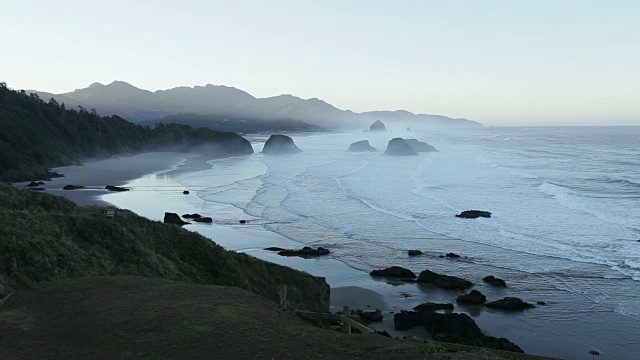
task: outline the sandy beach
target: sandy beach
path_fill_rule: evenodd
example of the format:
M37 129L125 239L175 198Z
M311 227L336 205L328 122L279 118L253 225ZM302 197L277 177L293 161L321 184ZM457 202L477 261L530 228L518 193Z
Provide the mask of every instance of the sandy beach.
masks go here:
M393 314L402 310L409 310L423 302L455 302L455 295L448 291L412 283L400 283L371 277L367 272L352 268L340 261L327 257L312 259L279 256L273 252L262 250L267 247L299 248L303 245L277 233L267 230L268 224L261 219L249 216L238 207L228 204L206 202L196 196L197 188L189 188L175 181L175 177L211 167L204 157L173 153L151 153L113 159L94 161L85 165L55 169L66 177L54 179L45 186L48 192L64 196L81 204L109 204L121 208L126 208L152 220L162 221L165 212L174 212L179 214L196 213L214 217L214 224L188 224L184 228L204 235L227 249L246 253L262 259L307 272L313 275L325 277L331 288L331 310L335 312L347 304L353 309L373 310L378 309L383 311L384 319L383 323L371 324L372 329L386 330L394 336L427 336L423 328L415 328L409 331L394 331ZM598 322L598 311L573 306L571 302L580 303L578 298L558 298L551 293L544 299L555 314L564 314L566 320L549 318L548 328L540 328L538 324L530 322L526 316L475 306L456 306L456 310L470 314L487 335L507 338L523 348L527 353L565 358L574 358L585 351L583 343L579 337L566 337L566 333L579 333L583 330L572 329L571 319L583 318ZM112 193L97 189L70 191L59 190L66 184L84 185L100 188L107 184L121 185L132 189L128 192ZM605 325L614 333L625 331L625 323ZM183 195L184 190L192 191L189 195ZM242 158L228 161L247 161ZM247 224L240 224L239 220L246 220ZM524 292L528 291L526 287L519 290ZM505 274L513 277L521 275Z
M121 186L132 180L148 174L175 169L189 157L198 156L194 154L171 152L153 152L127 156L121 156L104 159L87 160L84 164L56 168L55 171L65 176L57 177L45 182L38 188L44 188L48 193L64 196L80 205L110 205L99 197L109 192L103 188L107 185ZM84 185L86 189L68 191L61 189L66 185ZM21 182L14 185L21 187L26 185L30 182Z

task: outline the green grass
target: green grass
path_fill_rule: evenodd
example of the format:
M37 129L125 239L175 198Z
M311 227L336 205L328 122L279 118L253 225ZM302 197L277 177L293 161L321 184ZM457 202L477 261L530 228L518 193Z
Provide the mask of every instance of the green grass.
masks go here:
M104 208L95 206L83 207L63 198L51 195L0 184L0 257L16 256L18 271L33 281L38 282L57 279L90 276L134 275L183 281L192 283L234 286L250 290L278 303L278 285L287 285L289 305L315 310L328 308L329 287L324 280L299 271L266 262L247 255L228 251L203 236L172 225L167 225L141 217L127 210L120 210L114 218L105 217ZM5 277L0 277L0 290L14 288L16 284Z

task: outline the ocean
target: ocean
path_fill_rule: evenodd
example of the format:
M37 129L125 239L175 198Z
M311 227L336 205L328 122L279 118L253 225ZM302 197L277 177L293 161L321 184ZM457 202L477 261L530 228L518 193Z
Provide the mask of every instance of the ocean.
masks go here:
M135 202L128 194L107 195L105 200L156 219L165 211L159 204L182 201L215 218L218 225L234 225L241 216L252 224L300 244L330 248L330 258L362 272L394 265L406 267L417 273L425 269L468 278L491 300L513 295L530 302L543 301L547 304L515 315L494 310L459 307L455 311L468 312L490 335L507 337L526 350L539 354L567 358L587 358L589 349L598 349L602 359L633 359L640 351L640 140L640 127L481 127L462 129L413 130L395 129L386 133L334 133L291 135L303 153L278 156L259 155L265 137L252 138L256 155L199 162L199 166L143 178L127 184L137 191L148 190L160 198L152 207L147 200ZM437 147L437 152L405 157L383 156L387 143L392 137L415 138ZM422 290L406 303L409 308L425 301L455 302L455 294ZM371 153L346 152L350 143L366 139L379 151ZM492 218L458 219L455 214L472 209L491 211ZM507 281L508 289L497 289L482 283L483 276L494 275ZM423 250L424 256L408 258L407 249ZM450 251L462 255L458 260L438 257ZM174 187L191 191L195 196L183 197ZM508 317L517 319L517 329L510 328ZM246 250L257 254L262 250L248 246Z

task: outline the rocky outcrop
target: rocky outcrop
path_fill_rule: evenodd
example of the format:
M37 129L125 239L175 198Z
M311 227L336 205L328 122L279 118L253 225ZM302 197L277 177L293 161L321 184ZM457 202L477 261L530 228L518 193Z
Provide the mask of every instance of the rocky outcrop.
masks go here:
M461 256L455 253L451 252L446 254L445 253L445 257L450 258L460 258Z
M212 223L213 221L214 220L210 217L201 217L193 219L194 222L203 223Z
M412 147L408 145L404 139L400 138L394 138L389 141L386 150L384 154L394 156L414 156L418 154Z
M433 340L443 342L454 343L509 351L523 353L524 351L519 347L505 338L497 338L484 335L473 319L465 314L457 313L445 314L425 312L422 317L424 328L430 333Z
M381 277L394 278L403 279L407 279L411 280L416 278L416 275L410 270L403 268L399 266L393 266L383 269L379 269L371 271L370 274L372 276Z
M421 255L422 253L422 251L418 250L408 250L408 255L410 256L414 256Z
M516 297L505 297L505 298L491 302L487 303L486 306L490 308L495 308L515 311L522 310L535 307L534 305L526 302Z
M179 215L175 213L165 212L164 219L163 218L164 223L173 224L181 226L189 223L182 220Z
M351 144L348 150L348 151L353 152L374 152L378 150L370 145L368 140L363 140Z
M487 276L483 278L483 281L488 283L494 286L502 287L506 287L507 286L505 281L503 279L497 278L491 275L492 276Z
M369 131L374 132L385 132L387 131L385 125L382 121L378 120L376 120L370 127Z
M463 303L475 305L480 305L486 302L486 296L484 295L480 292L476 290L472 290L470 293L458 296L456 300L456 302L461 303Z
M197 219L202 217L201 215L197 213L192 213L194 214L183 214L182 216L183 218L192 219Z
M417 152L437 152L436 148L431 145L427 144L426 142L422 142L416 139L405 139L405 142L410 146Z
M455 215L456 217L463 218L476 218L480 217L489 218L492 216L491 212L478 210L466 210L468 211L464 211L459 214Z
M278 252L278 255L283 256L296 256L304 258L310 258L329 254L331 252L327 249L322 247L315 249L306 246L301 249L297 250L282 250Z
M104 187L107 191L120 192L128 191L131 189L127 188L110 185L108 185Z
M83 189L87 188L85 186L71 185L65 185L63 188L63 190L74 190Z
M290 154L302 152L295 144L292 138L285 135L275 134L270 136L268 140L265 142L262 153L265 154Z
M186 190L184 191L183 192L184 195L189 195L190 193L190 192Z
M445 275L438 274L429 270L424 270L426 271L421 272L416 281L420 283L428 283L440 288L447 289L462 289L462 290L470 288L473 284L469 281L465 279L453 276Z
M452 310L454 309L454 305L450 303L434 303L428 302L415 306L413 309L417 311L425 311L434 312L440 310L446 310L444 311Z
M45 185L45 183L41 181L31 181L30 183L25 186L30 187L35 187Z

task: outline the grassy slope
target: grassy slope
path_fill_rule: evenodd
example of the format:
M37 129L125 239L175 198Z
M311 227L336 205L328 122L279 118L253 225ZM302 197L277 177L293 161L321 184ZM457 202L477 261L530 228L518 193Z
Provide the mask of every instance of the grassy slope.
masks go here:
M173 226L151 221L126 210L119 210L115 218L105 217L103 207L81 207L63 198L0 184L0 258L14 255L17 259L18 271L30 279L37 282L48 280L98 275L134 275L183 281L201 284L212 284L234 286L251 290L274 301L279 302L278 289L280 285L287 285L287 300L290 306L318 310L328 309L329 288L323 278L314 277L305 273L256 259L247 255L228 251L201 235ZM0 275L0 293L16 286L15 279Z

